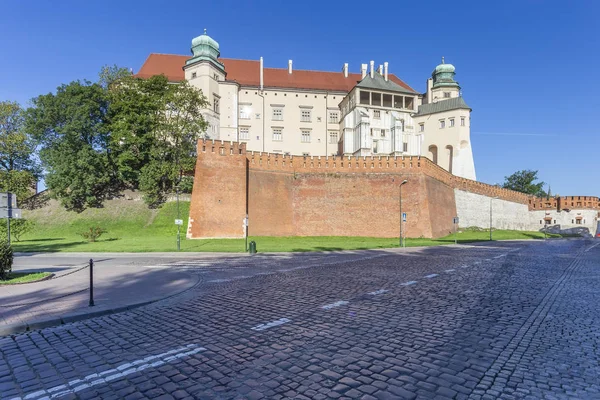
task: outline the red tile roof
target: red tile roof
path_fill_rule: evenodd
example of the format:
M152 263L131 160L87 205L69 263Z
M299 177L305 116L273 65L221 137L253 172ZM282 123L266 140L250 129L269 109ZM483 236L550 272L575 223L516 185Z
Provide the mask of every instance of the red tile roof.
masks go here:
M293 70L293 74L289 74L287 69L264 68L264 86L274 88L285 88L310 89L349 92L361 78L361 74L355 73L349 73L346 79L342 72L333 72L302 70ZM183 67L190 56L151 53L135 76L143 78L163 74L171 81L184 81L184 74ZM259 71L260 67L259 61L220 58L219 60L224 64L227 75L226 80L236 82L243 86L251 86L256 87L260 85ZM414 91L411 87L391 73L388 79L409 90Z

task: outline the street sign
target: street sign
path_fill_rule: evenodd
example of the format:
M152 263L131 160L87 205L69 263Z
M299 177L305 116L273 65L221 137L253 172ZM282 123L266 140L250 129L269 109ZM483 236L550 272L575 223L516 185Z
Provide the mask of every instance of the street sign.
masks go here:
M454 217L453 219L453 223L456 224L460 223L459 222L459 218L458 217Z
M1 194L0 192L0 208L8 208L9 203L8 205L9 196L10 194L10 208L17 208L17 198L15 194L13 193L2 192Z
M5 208L0 208L0 218L6 218L8 217L12 219L21 219L22 217L22 210L17 208L13 208L9 209Z
M402 214L402 221L405 222L407 221L407 215L404 211Z
M175 225L183 225L183 220L181 219L175 219Z
M248 226L248 218L244 218L243 220L243 224L244 226Z

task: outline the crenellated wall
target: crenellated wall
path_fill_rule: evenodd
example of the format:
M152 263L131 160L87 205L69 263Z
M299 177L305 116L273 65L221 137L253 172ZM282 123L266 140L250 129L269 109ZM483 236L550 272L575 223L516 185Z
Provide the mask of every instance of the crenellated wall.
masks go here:
M407 212L407 221L404 228L406 237L441 237L453 232L452 218L457 215L474 226L488 227L485 217L489 211L489 199L497 198L498 219L504 229L530 229L529 224L524 222L522 214L533 208L539 200L518 192L455 176L423 157L370 156L366 157L309 157L253 152L246 152L245 145L235 142L207 141L201 140L198 144L198 154L188 230L188 238L244 237L242 221L247 212L249 219L249 234L257 236L350 236L395 237L399 235L400 207L400 183L405 180L409 182L402 186L402 212ZM598 198L589 199L590 204L598 206Z

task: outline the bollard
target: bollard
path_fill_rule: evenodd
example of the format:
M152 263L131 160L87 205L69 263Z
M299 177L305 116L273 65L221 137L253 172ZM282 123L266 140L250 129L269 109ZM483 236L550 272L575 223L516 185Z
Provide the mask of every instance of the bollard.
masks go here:
M93 259L91 259L89 260L90 280L90 290L89 307L90 307L94 306L93 291Z

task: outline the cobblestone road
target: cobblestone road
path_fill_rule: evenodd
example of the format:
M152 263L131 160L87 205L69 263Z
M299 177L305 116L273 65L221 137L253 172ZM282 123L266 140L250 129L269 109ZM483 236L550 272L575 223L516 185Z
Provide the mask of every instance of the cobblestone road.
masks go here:
M600 398L600 247L597 240L555 240L546 242L505 242L478 246L286 256L261 256L247 260L185 261L154 268L182 268L202 276L201 283L183 296L125 313L102 317L12 337L0 338L0 398L207 399L319 399L338 398L385 399L420 398L427 399Z

